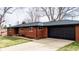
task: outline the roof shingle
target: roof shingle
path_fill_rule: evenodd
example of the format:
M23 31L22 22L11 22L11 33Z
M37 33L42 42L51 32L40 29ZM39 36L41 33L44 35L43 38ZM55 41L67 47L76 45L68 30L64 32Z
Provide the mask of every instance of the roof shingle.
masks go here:
M31 23L21 24L14 26L11 27L23 27L36 26L50 26L63 25L72 25L79 24L79 21L71 20L58 20L60 21L56 21L44 22L35 22Z

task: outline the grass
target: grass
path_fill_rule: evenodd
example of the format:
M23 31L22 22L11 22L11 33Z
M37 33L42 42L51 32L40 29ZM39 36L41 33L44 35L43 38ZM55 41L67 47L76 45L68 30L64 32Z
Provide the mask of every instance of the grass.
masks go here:
M79 51L79 42L74 42L70 44L63 47L59 49L57 50L59 51Z
M25 39L17 37L5 36L0 36L0 48L2 48L10 46L19 44L29 42L30 40Z

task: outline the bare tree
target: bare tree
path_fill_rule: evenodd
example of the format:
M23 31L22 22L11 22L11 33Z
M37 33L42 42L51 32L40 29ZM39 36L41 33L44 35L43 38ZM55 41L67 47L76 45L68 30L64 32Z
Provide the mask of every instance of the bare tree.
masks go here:
M3 18L9 9L12 7L5 7L1 9L2 11L1 11L2 13L0 14L0 25L2 22L4 22ZM3 9L3 10L2 9Z
M58 20L61 20L65 18L63 17L72 17L71 14L72 16L72 12L77 10L79 8L73 7L59 7L58 10L59 11L56 19L58 18ZM76 16L75 14L74 16Z
M49 20L50 22L50 16L48 11L46 10L49 8L45 7L41 7L45 13Z
M28 14L28 19L27 17L28 21L33 22L38 22L40 18L41 17L45 16L41 13L41 8L39 7L31 7L33 8L28 8L28 11L25 12Z
M76 15L76 14L72 12L75 11L76 11L79 12L79 11L77 11L77 9L79 10L79 8L73 7L41 7L41 8L44 12L47 17L48 17L49 21L51 21L62 20L66 17L72 17L72 15L73 13L75 17Z
M15 10L10 11L11 8L12 10L12 7L1 7L0 10L0 26L1 28L1 24L6 21L2 18L4 18L6 14L13 14L11 13Z

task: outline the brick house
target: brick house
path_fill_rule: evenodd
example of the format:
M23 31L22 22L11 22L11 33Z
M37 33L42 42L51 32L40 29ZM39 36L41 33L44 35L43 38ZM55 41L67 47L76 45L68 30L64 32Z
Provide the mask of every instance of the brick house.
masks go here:
M36 22L24 24L20 24L15 26L9 27L7 29L7 34L8 36L19 35L26 37L38 39L43 38L59 38L72 40L79 41L79 21L67 20L60 20L58 21L44 22Z

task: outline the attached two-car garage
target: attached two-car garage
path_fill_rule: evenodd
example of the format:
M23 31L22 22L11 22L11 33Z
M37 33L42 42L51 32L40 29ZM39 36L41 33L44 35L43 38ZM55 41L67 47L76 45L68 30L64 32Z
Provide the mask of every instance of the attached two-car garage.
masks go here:
M60 38L64 39L75 40L75 26L73 25L63 25L59 26L49 26L48 29L48 37L51 38Z

